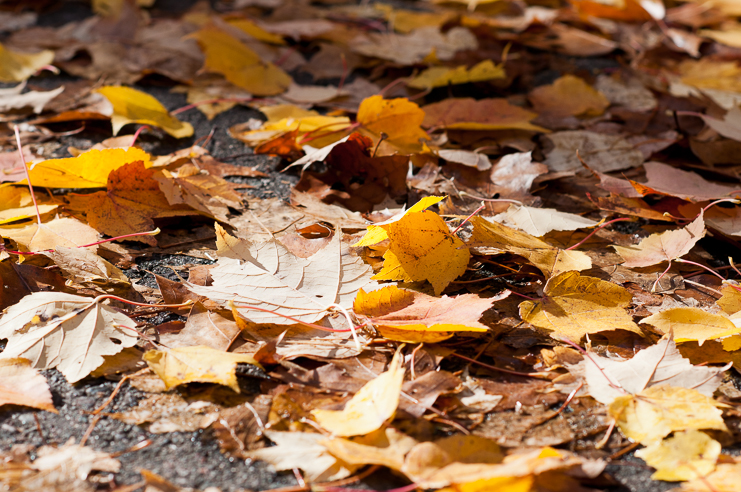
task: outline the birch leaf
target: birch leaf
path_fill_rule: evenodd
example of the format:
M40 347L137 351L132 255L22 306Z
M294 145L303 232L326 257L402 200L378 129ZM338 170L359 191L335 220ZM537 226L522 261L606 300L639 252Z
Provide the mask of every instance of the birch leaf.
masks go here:
M520 304L520 315L522 319L536 326L553 332L553 336L565 337L577 343L587 334L620 329L641 334L641 330L633 321L626 309L630 304L632 299L631 293L621 286L594 277L582 276L577 272L572 271L563 273L548 280L544 289L544 298L538 301L525 301Z
M132 327L136 325L134 321L110 307L99 302L93 303L91 298L56 292L37 292L25 297L17 304L10 307L0 320L0 338L8 338L8 345L0 356L0 360L23 357L32 361L33 367L41 369L58 368L70 383L78 382L103 363L105 355L114 355L136 344L137 336L132 330L121 327Z
M359 289L370 283L371 268L358 257L352 256L337 234L327 246L308 258L300 258L292 254L276 239L257 244L231 237L217 224L219 259L217 264L210 272L214 283L210 286L203 286L187 283L189 290L226 306L231 300L236 304L239 314L248 320L257 323L292 324L296 322L279 315L284 314L303 322L313 323L322 319L328 314L327 308L336 303L350 310L355 296ZM245 304L273 311L279 314L267 313L239 306Z
M342 411L326 410L319 409L313 410L312 414L321 427L340 437L365 435L378 429L395 414L399 401L404 375L404 369L401 365L400 351L397 351L387 370L363 386L346 405Z

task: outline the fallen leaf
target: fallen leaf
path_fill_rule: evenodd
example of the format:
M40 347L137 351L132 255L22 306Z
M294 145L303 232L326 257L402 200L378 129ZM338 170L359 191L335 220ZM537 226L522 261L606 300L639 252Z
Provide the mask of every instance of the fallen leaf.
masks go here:
M31 366L31 361L23 358L2 358L0 362L0 406L10 404L31 407L57 413L53 403L50 389L45 377Z
M422 108L425 114L422 126L429 127L464 130L493 130L516 129L540 132L548 132L548 130L530 123L538 114L520 107L512 105L505 99L488 99L476 100L472 98L450 98L443 101L427 105Z
M532 152L522 152L503 156L493 167L490 174L491 182L495 185L492 191L495 193L500 193L501 197L519 200L527 200L532 198L530 191L534 181L539 176L548 172L548 167L543 164L532 162Z
M146 168L143 161L133 161L111 171L107 179L107 190L85 195L75 195L70 198L70 207L85 212L88 223L97 230L112 237L151 231L155 229L154 219L158 218L190 215L194 213L189 206L171 206L158 184L153 178L154 170ZM153 246L157 244L156 238L148 234L127 238L131 240L143 242Z
M724 369L702 366L693 366L688 359L682 357L673 339L669 336L662 339L656 345L640 350L632 359L626 360L606 357L593 353L577 364L568 366L570 372L585 380L588 393L599 402L608 405L626 393L636 395L646 388L661 384L667 384L672 386L693 389L710 398L721 383Z
M642 152L622 137L618 135L611 135L581 130L559 132L548 135L545 138L552 143L554 149L545 151L546 159L543 163L548 166L550 170L556 172L577 171L583 169L579 156L591 169L603 173L632 168L641 165L645 160Z
M108 416L131 425L137 425L145 427L147 431L156 434L175 432L193 432L206 428L219 418L215 413L219 410L218 406L202 401L187 401L180 395L176 393L166 393L164 394L154 394L139 401L137 406L124 412L108 414Z
M0 309L4 310L20 301L23 297L34 292L51 291L74 293L72 289L66 286L66 279L56 272L26 263L18 264L8 261L1 261L0 266L0 280L5 287L0 293Z
M741 466L737 463L719 463L716 467L714 471L704 476L698 477L684 483L678 488L671 489L669 492L734 492L738 486L739 481L741 478Z
M581 78L571 75L564 75L556 80L551 84L538 87L530 92L528 97L534 108L538 113L551 115L559 117L564 116L600 116L610 104L606 97L588 84Z
M695 390L667 385L654 385L635 395L617 397L609 407L610 415L616 420L622 432L626 437L645 444L659 440L671 433L677 431L712 429L723 431L727 429L722 417L721 404Z
M631 292L621 286L594 277L582 276L576 271L562 273L549 279L543 290L544 296L542 300L522 302L519 307L521 319L538 327L551 331L554 338L562 337L567 338L575 343L579 343L582 337L589 334L621 329L641 335L642 332L625 309L630 305L632 298Z
M480 217L475 216L470 220L474 227L473 235L467 244L473 248L495 249L499 252L510 252L525 258L550 277L570 271L579 271L591 268L592 264L590 259L584 252L562 250L526 233L505 226L496 222L492 222Z
M391 427L386 428L374 431L365 436L358 437L351 440L340 438L329 439L321 443L332 455L347 463L360 466L365 465L381 465L400 472L404 463L404 457L419 441Z
M402 290L393 285L366 293L362 288L358 293L354 303L354 310L356 314L367 316L374 326L385 338L413 343L435 343L451 337L457 332L484 332L489 329L478 321L484 311L492 307L493 303L508 296L511 292L505 291L496 297L481 298L472 293L451 297L445 296L438 298L411 291Z
M626 261L621 265L628 268L644 267L654 265L666 261L673 261L688 253L705 234L705 227L703 215L701 212L698 217L684 228L654 234L642 240L638 245L629 247L613 245L614 250Z
M401 352L397 351L386 372L382 373L362 387L345 406L342 411L317 409L312 411L312 415L319 425L333 435L342 437L349 436L365 435L380 428L390 419L394 416L398 406L404 375L404 369L401 365Z
M47 369L57 367L71 383L79 381L103 363L105 355L113 355L136 344L139 336L130 329L137 324L131 319L108 306L89 298L64 293L38 292L24 297L19 303L10 307L0 320L0 338L8 338L8 344L0 359L23 357L32 361L33 367Z
M131 283L121 270L86 248L69 248L62 246L58 246L46 254L63 272L70 279L81 284L85 283L108 287L130 287Z
M114 135L117 135L122 127L131 123L154 126L160 128L175 138L185 138L193 135L193 128L190 123L180 121L169 113L165 107L154 97L144 92L124 86L105 86L95 90L105 97L113 105L113 113L111 120Z
M41 92L32 90L24 93L21 93L25 86L25 82L15 87L4 89L0 89L0 111L7 112L23 109L29 106L37 114L42 112L46 104L64 91L64 85L58 88L50 91ZM0 50L0 60L3 54Z
M561 212L555 209L545 209L514 205L513 203L505 213L492 217L492 219L509 227L515 228L537 237L541 237L552 231L571 231L582 228L590 228L596 226L598 223L592 220L582 217L578 215Z
M422 62L429 55L434 52L438 60L447 60L452 58L458 50L475 50L478 46L477 39L469 29L459 26L454 27L443 34L438 26L420 27L408 34L382 33L370 33L359 36L351 42L351 48L355 52L366 56L388 60L404 65L411 65Z
M644 460L650 466L656 468L656 472L652 473L651 480L678 481L693 480L700 477L704 477L715 470L717 460L721 452L721 444L703 432L695 430L680 432L675 432L673 437L649 444L646 448L637 451L636 456Z
M469 261L470 254L464 242L456 236L451 234L448 226L439 214L426 210L418 212L409 209L399 220L377 226L385 231L390 241L389 248L384 255L383 269L374 276L375 280L429 281L432 285L436 295L440 294L449 283L464 273ZM365 237L358 245L365 244ZM373 233L369 232L366 238Z
M252 94L260 96L268 96L280 94L288 88L292 81L291 77L280 68L273 64L262 60L253 50L233 36L213 26L206 26L191 35L200 45L206 58L203 70L221 74L231 83L248 91Z
M0 228L0 236L11 239L19 245L19 249L34 252L50 250L57 246L61 246L74 248L97 242L100 236L96 230L73 218L57 218L40 225L36 223L20 228ZM97 246L90 246L94 251Z
M230 353L204 346L188 346L171 349L159 350L151 350L144 353L143 358L149 366L164 382L168 390L179 385L194 382L204 382L225 385L239 394L240 390L236 376L236 368L238 363L245 363L260 366L251 355Z
M121 466L120 462L107 453L69 441L61 447L43 446L35 451L37 457L30 466L37 472L23 478L20 484L20 490L44 490L55 491L72 490L84 492L95 490L95 486L88 479L93 471L113 473L118 472Z
M21 82L27 79L46 66L51 64L54 60L54 52L50 50L45 50L34 53L26 53L8 49L0 43L0 82Z
M490 60L485 60L469 68L465 66L459 66L455 68L441 67L430 67L408 82L406 86L417 89L426 90L438 87L445 87L452 85L481 82L497 79L504 79L506 76L503 65L496 65Z
M366 130L371 133L377 138L383 133L388 136L386 140L391 144L403 149L421 149L420 141L428 138L427 134L420 126L425 118L425 112L415 103L405 98L385 99L380 95L375 95L361 101L357 114L357 121Z
M119 148L100 150L90 150L76 157L59 159L49 159L33 164L29 172L32 184L36 186L54 188L101 188L106 187L111 172L130 163L141 161L146 169L151 166L150 155L137 147L130 147L126 149Z
M740 333L741 328L737 328L728 317L717 314L710 313L699 308L691 307L678 307L659 312L641 320L640 323L649 324L662 333L668 333L673 332L677 342L697 341L700 346L707 340L721 338Z
M724 198L736 191L734 187L722 185L708 181L696 173L681 170L669 165L658 162L648 162L644 164L647 181L643 183L631 182L642 195L653 194L659 194L677 197L694 203Z
M475 168L480 171L491 169L492 165L488 157L484 154L470 151L458 150L438 150L436 154L447 161L461 164Z
M251 451L246 454L251 458L268 462L279 471L299 468L304 471L306 480L310 482L318 482L342 479L349 476L358 466L346 463L335 457L321 444L327 437L319 433L266 431L265 435L274 442L276 446Z
M207 310L200 302L194 304L183 329L176 334L163 334L159 337L163 345L172 348L195 346L204 346L226 352L240 335L241 331L234 319L229 319L217 312Z
M234 238L217 225L217 246L219 250L218 264L210 270L214 285L206 287L188 283L188 287L194 292L224 305L234 302L240 315L253 322L284 325L299 322L315 323L328 315L328 307L337 304L348 309L358 290L370 282L370 268L357 257L352 256L337 233L328 246L306 259L295 257L277 240L256 244ZM276 312L273 313L249 309L250 305ZM280 315L292 316L292 320Z

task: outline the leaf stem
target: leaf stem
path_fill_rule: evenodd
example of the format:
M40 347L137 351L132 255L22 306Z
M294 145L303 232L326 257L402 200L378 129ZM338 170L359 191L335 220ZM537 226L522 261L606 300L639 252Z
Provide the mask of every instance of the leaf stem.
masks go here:
M459 230L475 215L485 207L485 203L481 202L483 203L473 212L451 232L451 235L453 235Z
M26 164L25 157L23 153L19 130L17 125L14 125L14 129L15 137L20 158L25 172L28 185L35 209L36 213L37 221L38 225L41 226L42 222L38 206L32 184L28 168Z

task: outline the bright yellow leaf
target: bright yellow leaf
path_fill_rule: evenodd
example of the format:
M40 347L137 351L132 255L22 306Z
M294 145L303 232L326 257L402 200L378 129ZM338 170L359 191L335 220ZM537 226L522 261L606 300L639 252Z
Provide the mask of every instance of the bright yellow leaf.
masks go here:
M131 147L126 149L119 148L99 150L91 150L76 157L59 159L50 159L34 164L29 172L33 186L53 188L103 188L107 186L108 176L110 172L132 162L142 161L147 168L152 166L149 154L138 148Z
M703 432L696 430L691 430L683 432L676 432L672 437L649 444L646 448L636 451L636 456L644 460L649 465L656 468L656 472L650 477L654 480L677 481L692 480L710 473L715 469L716 463L721 451L721 444Z
M697 341L701 346L706 340L720 338L741 333L741 328L737 328L731 320L724 316L710 313L701 309L692 307L677 307L660 312L639 321L651 325L663 333L668 333L673 330L676 342Z
M8 183L0 185L0 225L18 221L33 217L37 214L28 187L14 186ZM59 206L56 204L49 204L39 203L38 206L39 212L43 215L54 210Z
M617 422L623 434L629 438L644 443L649 443L661 439L674 431L713 429L727 431L720 409L723 405L693 389L663 385L656 385L647 388L637 395L620 396L609 407L609 413Z
M545 286L543 299L536 301L524 301L519 307L521 319L538 327L551 331L553 337L565 337L578 344L584 335L619 329L641 334L640 328L633 322L632 317L625 309L632 302L632 294L620 285L593 277L581 276L578 272L572 271L563 273L549 279Z
M8 49L0 43L0 82L20 82L27 79L43 67L52 63L54 59L54 52L49 50L45 50L35 53L24 53Z
M246 90L255 95L262 96L267 96L280 94L288 88L292 81L291 77L280 68L269 62L264 61L250 48L231 35L212 26L208 26L190 35L197 40L206 58L204 67L207 71L221 74L231 83Z
M354 247L361 247L374 245L388 239L388 235L385 226L386 226L401 219L406 214L424 211L431 206L445 199L447 197L429 196L420 200L402 214L393 217L383 222L368 226L368 231L361 240L352 245Z
M276 45L285 45L286 43L283 37L269 32L260 27L252 20L245 18L232 18L225 20L228 24L239 29L250 36L260 41Z
M113 115L110 117L114 136L118 133L123 126L132 123L136 123L154 126L160 128L175 138L185 138L193 135L193 128L189 123L180 121L169 113L165 107L154 97L144 92L124 86L105 86L95 90L103 96L113 105Z
M387 371L381 374L363 386L346 405L342 411L316 409L311 412L313 416L320 426L336 436L342 437L363 435L368 434L378 429L394 416L398 405L404 376L404 369L401 363L400 351L397 351L392 360Z
M495 477L482 479L450 487L440 489L436 492L490 492L494 491L501 492L531 492L535 477L529 476L524 477Z
M523 257L527 259L549 277L568 271L579 271L588 269L592 267L591 259L584 252L562 250L553 246L538 238L524 232L475 216L470 220L474 227L473 234L468 244L470 247L489 248L503 252L509 252Z
M432 284L436 295L440 295L447 285L465 272L470 256L469 250L461 239L450 233L449 227L439 215L430 211L406 213L400 220L384 226L390 240L389 248L384 257L384 268L373 279L381 280L428 281Z
M408 87L419 89L428 89L452 85L486 81L505 78L506 74L503 65L496 65L490 60L485 60L470 68L465 66L461 66L451 69L447 67L433 67L429 68L413 79L408 83Z
M239 393L240 391L236 375L236 368L238 363L245 363L260 366L251 355L225 352L205 346L189 346L163 350L150 350L144 354L143 358L149 366L163 381L167 389L183 384L193 382L199 382L214 383L224 385Z
M382 133L388 135L387 142L405 151L422 150L420 140L428 138L427 133L420 127L425 115L424 111L416 104L404 98L385 99L380 95L375 95L363 100L359 107L357 115L357 122L361 124L363 128L378 137Z

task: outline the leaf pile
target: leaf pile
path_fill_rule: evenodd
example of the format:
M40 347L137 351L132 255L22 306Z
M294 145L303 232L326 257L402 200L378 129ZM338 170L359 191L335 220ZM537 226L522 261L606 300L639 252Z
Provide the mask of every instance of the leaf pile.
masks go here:
M414 3L272 0L202 3L167 17L145 0L93 0L93 16L55 28L33 19L48 6L20 0L1 7L0 81L9 85L0 90L0 279L0 340L0 406L9 413L24 407L57 412L44 370L58 370L71 385L87 378L113 378L147 393L136 408L114 414L96 408L91 429L76 443L14 448L1 456L0 485L12 490L104 490L100 477L121 467L114 457L85 444L99 418L114 418L159 433L208 429L231 459L263 461L296 477L295 491L324 490L358 482L381 468L392 471L402 490L483 491L602 490L615 484L608 469L630 451L654 470L652 480L678 482L674 491L732 491L741 480L741 462L722 450L738 444L741 352L741 249L741 8L732 0L433 0ZM209 121L239 105L258 117L234 123L218 145L186 120L199 110ZM267 198L253 178L290 185L289 195ZM147 490L180 490L164 478L142 469ZM165 86L188 104L170 108L152 95ZM150 272L143 264L165 253L173 268ZM92 142L87 148L61 147L79 131ZM264 166L246 167L245 155Z

